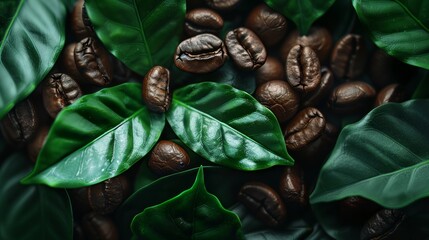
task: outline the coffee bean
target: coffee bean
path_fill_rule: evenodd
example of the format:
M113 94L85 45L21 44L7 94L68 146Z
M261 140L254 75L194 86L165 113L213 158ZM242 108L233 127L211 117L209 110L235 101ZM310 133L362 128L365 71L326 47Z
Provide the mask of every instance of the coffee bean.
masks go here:
M259 182L249 182L241 187L238 196L238 200L242 203L260 220L268 226L275 227L281 224L285 220L286 216L286 208L281 198L275 190L269 186L263 183Z
M259 86L256 90L254 95L257 100L271 110L275 115L279 122L284 122L291 118L298 111L299 103L299 97L290 86L287 82L280 80L274 80L265 83Z
M32 162L35 163L39 154L39 153L42 148L44 144L49 131L49 127L47 126L42 126L42 127L38 129L33 138L28 142L27 149L27 154Z
M221 39L212 34L202 34L192 37L181 42L176 49L174 61L176 66L180 69L187 72L196 73L206 73L211 72L217 69L223 65L227 58L227 55L225 47Z
M239 4L241 0L204 0L205 2L209 7L217 10L228 11L235 9Z
M332 71L327 68L322 68L321 71L321 76L320 85L316 90L316 91L308 96L305 100L302 105L305 107L312 106L316 106L321 103L323 99L327 97L331 91L334 85L334 76L332 72Z
M249 29L241 27L230 31L226 34L225 40L225 44L228 51L229 55L236 65L243 69L250 70L254 70L260 68L265 62L267 57L267 53L263 44L259 38L254 32Z
M290 51L288 55L286 63L286 67L287 79L293 89L303 96L306 96L311 93L317 90L321 82L320 63L315 52L309 47L299 45L295 45Z
M97 240L118 240L119 236L117 228L113 221L110 217L101 215L93 212L89 213L82 217L81 223L82 229L86 239Z
M303 208L308 205L308 194L307 189L305 185L303 177L303 173L299 165L295 165L292 167L286 167L283 172L280 178L279 191L280 195L283 199L288 209L298 210L295 208Z
M311 48L314 52L315 51L320 61L320 62L324 62L328 58L330 51L332 47L332 39L331 35L327 29L322 27L311 27L307 35L300 35L297 29L288 34L286 38L282 44L280 51L284 61L285 61L291 49L296 45L306 46Z
M55 118L62 109L76 101L76 100L82 96L82 92L78 84L69 76L65 74L61 73L56 73L49 76L43 83L42 89L43 93L43 102L46 110L51 117Z
M111 83L112 77L112 68L111 64L109 60L109 54L94 38L89 37L83 39L76 44L75 51L75 60L77 68L82 76L86 81L86 82L100 86L105 86Z
M332 52L331 59L331 68L336 77L341 78L349 78L353 79L360 75L363 71L365 66L366 60L366 54L365 44L363 39L360 35L352 34L348 34L338 41L334 48Z
M301 149L305 147L314 141L321 136L325 128L326 124L325 119L323 115L318 109L312 107L308 107L303 109L295 115L292 119L288 124L284 135L285 137L286 145L289 150L296 151Z
M154 66L148 71L143 80L142 89L142 97L147 107L153 111L160 112L166 112L170 106L171 100L171 96L169 87L170 83L170 73L168 69L161 66Z
M204 8L199 8L197 9L193 9L186 13L185 20L184 29L188 36L192 37L203 33L210 33L215 35L219 33L222 28L224 23L222 17L217 13L212 10Z
M346 198L339 201L339 215L342 221L345 221L349 223L358 224L362 225L365 222L379 210L380 210L380 206L374 202L365 198L357 196L352 196Z
M273 80L285 80L285 70L283 64L278 59L274 57L268 56L265 63L259 68L255 71L255 78L258 84L260 85L266 82Z
M63 71L65 73L75 80L79 83L83 83L82 81L82 77L76 65L74 51L75 51L76 43L71 43L67 45L66 45L63 50L59 59L60 64Z
M91 37L95 36L93 30L85 24L84 19L84 11L86 16L86 11L84 8L84 0L78 0L75 4L73 10L71 14L71 28L74 35L78 40L88 37Z
M363 111L367 111L372 105L374 99L376 95L376 91L372 86L367 83L360 81L349 81L351 82L346 82L339 85L333 89L328 100L328 107L336 113L341 114L358 113Z
M269 7L265 4L260 4L251 11L246 20L245 26L257 34L262 41L266 46L272 46L276 44L285 36L287 28L287 22L285 17L281 14L275 11Z
M360 239L363 240L385 240L390 239L404 219L404 214L401 210L395 209L384 209L379 211L365 223L361 230Z
M39 124L39 118L38 114L34 105L28 98L16 104L14 108L1 120L1 129L4 136L7 141L12 144L18 144L28 142L33 136L38 128Z
M409 98L409 97L404 88L402 85L395 83L388 85L381 90L380 91L377 95L374 105L374 107L376 107L389 102L402 102Z
M150 170L159 175L166 175L177 172L185 170L189 166L190 162L189 156L185 150L179 145L171 141L161 140L156 145L152 151L148 164Z

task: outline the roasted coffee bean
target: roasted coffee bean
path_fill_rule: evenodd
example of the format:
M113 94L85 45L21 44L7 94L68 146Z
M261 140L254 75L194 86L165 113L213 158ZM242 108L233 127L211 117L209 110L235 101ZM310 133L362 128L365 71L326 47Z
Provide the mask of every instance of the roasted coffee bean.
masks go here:
M212 8L217 10L228 11L235 9L239 4L241 0L204 0L206 4Z
M274 113L277 118L279 122L284 122L293 117L298 110L299 104L299 97L293 90L287 82L280 80L274 80L265 83L259 86L256 90L254 95L257 100L268 108Z
M335 113L342 114L357 113L368 110L372 105L374 99L376 95L376 91L372 86L367 83L360 81L349 81L351 82L346 82L339 85L333 89L328 100L328 107L334 111Z
M95 240L118 240L119 236L117 228L113 221L110 217L101 215L93 212L89 213L82 217L81 223L82 229L86 239Z
M27 147L27 154L32 162L35 163L37 159L38 155L44 144L49 131L49 127L47 126L42 126L42 127L38 129L33 138L28 142Z
M384 209L379 211L365 223L361 230L360 239L363 240L384 240L391 239L391 237L395 232L403 220L405 215L401 210L395 209Z
M281 224L285 220L286 216L286 208L281 198L275 190L269 186L263 183L259 182L249 182L241 187L238 196L238 200L242 203L260 220L268 226L275 227Z
M363 71L365 66L366 60L366 54L365 44L363 39L360 35L352 34L348 34L338 41L335 46L332 52L331 59L331 68L335 76L339 78L349 78L353 79L360 75Z
M321 81L321 69L319 60L315 52L309 47L299 45L295 45L290 51L286 63L286 67L287 79L293 89L303 96L306 96L311 93L318 89Z
M193 9L186 13L185 20L184 29L188 36L192 37L203 33L210 33L215 35L219 33L222 28L224 23L222 17L217 13L212 10L204 8L199 8L197 9Z
M274 57L268 56L265 63L259 68L255 71L255 78L258 84L260 85L266 82L273 80L285 80L285 70L283 64L278 59Z
M320 62L324 62L328 58L330 51L332 47L332 39L331 35L327 29L322 27L311 27L307 35L300 35L297 29L288 34L281 47L281 55L285 62L291 48L297 45L306 46L311 48L314 52L315 51L320 61Z
M110 84L112 79L112 68L109 57L109 53L94 39L90 37L83 39L76 44L75 51L75 60L77 68L82 76L86 81L86 82L100 86L105 86Z
M321 71L321 76L320 85L314 93L310 94L305 100L302 105L305 107L311 106L315 106L321 103L324 98L328 96L332 89L334 85L334 76L332 72L332 71L327 68L322 68Z
M265 62L267 57L267 53L265 48L263 44L259 38L254 32L249 29L241 27L230 31L226 34L225 40L225 44L228 51L229 55L234 62L237 66L243 69L250 70L254 70L260 68Z
M103 214L108 214L113 212L125 199L130 193L130 188L129 183L127 178L122 175L109 179L97 184L91 186L69 190L73 203L77 211L83 213L87 213L93 211L97 213Z
M84 17L84 9L86 15L86 11L84 8L84 0L78 0L75 4L75 5L71 14L71 28L75 37L79 40L87 37L91 37L95 35L91 28L86 25L85 26Z
M227 53L224 45L221 39L212 34L201 34L185 40L180 43L176 49L174 61L176 66L180 69L187 72L194 73L206 73L211 72L217 69L223 65L227 58Z
M49 76L43 83L42 92L43 90L43 102L46 110L51 117L55 118L60 111L65 107L71 104L75 101L82 96L82 92L78 84L69 76L65 74L61 73L56 73Z
M292 167L286 167L283 172L282 176L280 178L279 191L280 195L283 199L286 205L288 210L296 210L296 208L303 208L308 205L308 194L303 177L303 173L299 165L295 165Z
M377 212L381 207L377 204L367 199L357 196L351 196L353 197L348 197L339 201L339 215L341 219L349 223L359 224L361 225Z
M389 102L402 102L409 98L409 97L405 90L400 84L394 83L388 85L381 90L380 91L377 95L374 105L374 107L376 107Z
M153 111L160 112L166 112L169 108L171 101L170 86L170 73L168 69L161 66L154 66L148 71L143 80L142 89L142 97L147 107Z
M260 4L251 11L246 20L245 26L257 34L265 45L266 46L272 46L276 44L285 36L287 28L287 22L285 17L281 14L275 11L269 7L265 4Z
M184 170L188 167L190 162L190 158L186 151L179 145L171 141L161 140L156 145L152 151L148 164L150 170L159 175L166 175Z
M74 53L76 45L76 43L71 43L64 47L64 48L59 59L61 67L65 73L79 83L82 83L82 77L76 65Z
M369 67L369 71L371 80L377 88L382 88L394 82L397 77L395 74L395 63L396 59L392 57L380 49L376 49L372 55L371 60Z
M28 98L19 103L12 109L9 112L1 121L1 129L5 138L9 143L14 144L18 144L28 142L33 136L38 129L39 121L39 117L35 107L32 102Z
M292 119L288 124L284 135L285 137L286 144L289 150L296 151L301 149L305 147L314 141L322 135L326 125L326 121L324 116L318 109L311 107L307 107L298 112Z

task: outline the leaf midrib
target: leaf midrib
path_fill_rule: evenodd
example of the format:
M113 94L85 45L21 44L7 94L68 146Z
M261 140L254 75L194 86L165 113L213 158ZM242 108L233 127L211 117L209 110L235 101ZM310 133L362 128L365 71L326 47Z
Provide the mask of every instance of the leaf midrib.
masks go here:
M16 10L14 15L13 15L12 19L9 24L7 29L6 30L3 38L2 39L0 47L0 53L2 53L5 45L5 39L7 39L10 34L10 32L16 20L22 9L24 2L26 2L26 0L21 0Z
M147 39L145 31L143 25L142 19L140 15L140 13L138 9L136 1L138 0L133 0L134 9L138 19L140 31L139 31L141 36L144 40L143 42L147 53L148 53L147 55L150 61L150 64L153 65L153 61L151 52L147 42ZM152 9L148 14L152 12L154 10Z
M409 9L408 8L408 7L403 4L403 3L398 0L394 0L397 4L401 6L406 13L419 25L427 32L429 33L429 30ZM428 0L423 0L426 1Z

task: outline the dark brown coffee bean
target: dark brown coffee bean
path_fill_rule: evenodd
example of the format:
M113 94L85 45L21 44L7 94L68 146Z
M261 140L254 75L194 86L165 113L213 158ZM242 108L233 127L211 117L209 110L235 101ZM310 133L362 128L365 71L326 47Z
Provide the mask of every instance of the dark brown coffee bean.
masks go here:
M76 101L76 100L82 96L82 92L78 84L69 76L65 74L61 73L56 73L49 76L43 83L42 89L43 93L43 100L45 108L49 115L54 119L62 109Z
M288 34L281 47L281 55L285 62L291 48L297 45L306 46L311 48L314 52L315 51L321 63L325 61L329 55L332 47L332 39L331 35L327 29L322 27L311 27L307 35L301 36L297 29Z
M328 100L328 105L335 113L342 114L356 113L368 110L372 105L374 99L376 95L376 91L372 86L367 83L360 81L349 81L351 82L346 82L339 85L332 91Z
M292 209L296 210L296 208L302 208L308 205L308 194L307 189L305 185L303 177L303 173L299 165L296 165L292 167L286 167L283 172L282 176L280 178L279 191L280 195L283 199L288 209Z
M331 68L336 77L341 78L354 78L360 75L363 71L365 66L366 60L366 51L365 44L363 39L360 35L352 34L348 34L338 41L334 48L332 52L331 59Z
M83 12L84 8L84 0L78 0L75 4L73 10L71 14L71 28L73 33L77 40L79 40L88 37L93 37L94 33L91 28L86 25L85 24L83 16L84 16Z
M224 23L222 17L217 13L209 9L203 8L199 8L197 9L193 9L186 13L185 20L184 29L188 36L192 37L203 33L210 33L215 35L219 33L222 28Z
M73 204L78 212L85 213L92 211L102 214L108 214L113 212L126 198L130 193L130 189L129 182L127 178L121 175L110 179L109 179L97 184L91 186L80 188L70 190L70 194L73 202Z
M142 94L143 100L148 108L154 111L159 112L166 112L169 108L171 100L170 87L170 73L168 69L161 66L154 66L148 71L143 80L142 89Z
M292 119L288 124L284 135L285 137L286 145L289 150L296 151L301 149L305 147L314 141L321 136L325 128L326 124L325 119L323 115L318 109L312 107L308 107L303 109L295 115Z
M259 68L255 71L255 78L258 84L260 85L266 82L273 80L285 80L285 70L283 64L278 59L274 57L268 56L265 63Z
M287 79L293 89L297 91L300 95L306 96L311 93L318 89L321 81L320 63L315 52L309 47L299 45L295 45L290 51L286 63L286 67Z
M112 68L109 57L109 53L94 39L90 37L83 39L76 44L75 51L75 60L77 68L82 76L86 81L86 82L100 86L105 86L111 83L112 77Z
M65 73L75 80L79 83L82 83L82 77L76 65L74 53L76 45L76 43L71 43L67 45L66 45L63 50L59 59L61 67L62 68L64 73Z
M275 11L269 7L265 4L260 4L251 11L246 20L245 26L250 29L257 34L265 45L266 46L272 46L279 42L286 34L287 26L287 22L285 17L281 14Z
M49 131L49 127L47 126L43 126L39 128L35 134L35 136L28 142L27 149L27 154L32 162L35 163L39 154L39 153L42 148L44 144Z
M321 71L321 76L320 85L316 90L316 91L308 96L305 100L302 105L305 107L313 106L317 106L322 100L328 96L332 89L334 85L334 76L332 72L327 68L322 68Z
M149 169L155 173L159 175L166 175L177 172L185 170L189 166L190 162L189 156L185 150L179 145L171 141L161 140L156 145L152 151L150 158L148 162Z
M81 224L86 239L97 240L118 240L119 236L117 228L113 221L110 217L101 215L93 212L82 217Z
M238 200L242 203L260 220L268 226L275 227L281 224L285 220L286 216L286 208L281 198L275 190L269 186L263 183L259 182L249 182L241 187L238 196Z
M235 9L239 4L241 0L204 0L206 4L212 8L217 10L228 11Z
M187 72L194 73L206 73L211 72L217 69L223 65L227 58L226 48L221 39L212 34L201 34L185 40L180 43L176 49L174 61L176 66L180 69Z
M1 129L5 138L9 143L14 144L18 144L28 142L32 138L36 131L39 125L39 117L35 107L32 102L28 98L16 104L14 108L1 120Z
M256 90L254 95L257 100L268 108L274 113L277 118L279 122L284 122L292 117L298 111L299 103L299 97L293 90L287 82L280 80L274 80L265 83L259 86Z
M377 88L382 88L392 83L394 83L397 78L395 70L395 63L396 59L392 57L380 49L376 49L372 55L370 64L369 69L371 80Z
M267 57L267 53L265 48L263 44L259 38L254 32L249 29L241 27L230 31L226 35L225 40L225 44L228 51L229 55L232 59L236 65L243 69L254 70L260 68L265 62Z
M378 204L367 199L357 196L351 196L353 197L348 197L339 201L339 215L341 219L349 223L362 224L368 220L372 216L381 208Z
M375 101L374 106L375 107L379 106L385 103L392 102L402 102L406 100L409 97L405 90L400 84L394 83L395 84L390 84L385 87L378 93Z
M404 214L401 210L395 209L384 209L379 211L365 223L361 230L360 239L363 240L384 240L391 239L391 237L395 232L404 219Z

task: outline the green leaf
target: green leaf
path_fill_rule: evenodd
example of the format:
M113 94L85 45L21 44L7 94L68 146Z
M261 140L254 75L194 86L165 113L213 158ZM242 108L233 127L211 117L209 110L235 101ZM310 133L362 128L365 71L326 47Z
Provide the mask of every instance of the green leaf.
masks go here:
M336 42L345 35L352 32L356 18L356 14L351 1L349 0L335 0L334 4L333 4L323 16L316 21L315 25L320 25L326 27L332 35L332 39L334 43Z
M255 170L267 168L276 165L293 165L293 160L287 152L283 135L278 122L273 113L254 99L251 95L227 85L207 82L187 86L175 91L173 97L171 106L167 114L167 120L176 134L188 147L208 160L218 164L242 170Z
M39 155L35 168L32 173L22 181L26 183L40 183L55 187L64 187L68 188L92 185L118 175L128 169L149 152L159 138L165 124L165 114L153 113L144 105L141 96L141 85L136 83L126 83L115 87L106 88L96 93L84 96L71 105L62 110L55 120L48 135L44 146Z
M180 41L186 8L186 0L124 0L120 1L114 0L86 0L86 6L89 17L99 38L109 51L130 68L141 75L145 75L150 68L155 65L159 65L168 66L173 59L175 50Z
M191 188L168 200L158 205L146 208L143 212L135 216L131 225L132 230L135 234L144 239L244 239L240 230L241 224L238 216L223 207L219 201L214 195L207 192L204 182L203 168L200 167L194 183Z
M359 18L369 31L372 39L376 45L391 55L408 64L424 68L429 70L429 2L425 0L415 0L411 1L405 0L353 0L353 4Z
M54 189L44 186L38 186L34 185L28 186L20 184L20 179L31 170L30 161L20 152L9 157L3 165L0 171L0 235L0 239L17 239L21 240L32 239L50 240L53 239L73 239L73 219L70 201L65 190L61 189Z
M65 27L67 10L65 1L59 0L48 1L44 0L18 1L2 0L0 6L0 48L0 119L14 107L16 103L22 100L26 97L35 89L38 84L50 71L63 47L65 39Z
M286 1L282 0L265 0L268 6L278 11L290 19L296 24L299 31L302 35L306 34L313 23L316 20L324 14L335 1L336 0L326 0L322 1L318 0L290 0Z

